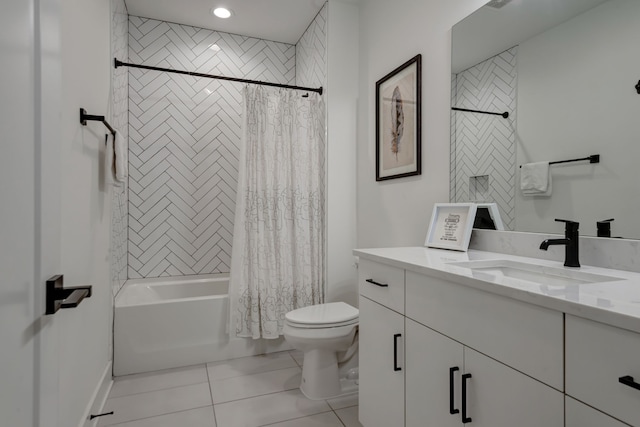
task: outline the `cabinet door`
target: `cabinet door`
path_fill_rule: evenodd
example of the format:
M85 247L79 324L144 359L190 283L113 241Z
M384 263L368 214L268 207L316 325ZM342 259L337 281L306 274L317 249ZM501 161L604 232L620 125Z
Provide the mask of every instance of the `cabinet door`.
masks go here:
M461 378L463 371L463 345L416 322L406 319L406 341L405 345L406 355L406 427L445 427L461 425L460 401L461 393Z
M590 407L567 396L566 399L566 427L625 427L628 426Z
M366 298L360 296L359 335L359 420L364 427L379 427L404 426L404 368L404 317L393 311Z
M513 369L475 351L464 347L465 373L473 375L467 381L467 417L471 418L472 426L477 427L564 427L564 397L562 393Z

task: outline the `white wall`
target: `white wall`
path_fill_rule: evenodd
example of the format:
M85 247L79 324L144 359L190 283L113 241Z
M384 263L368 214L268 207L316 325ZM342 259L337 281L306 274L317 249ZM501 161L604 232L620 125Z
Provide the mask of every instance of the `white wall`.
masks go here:
M327 33L327 58L328 84L326 97L328 116L327 157L327 265L328 301L344 301L356 307L358 302L357 276L351 251L356 245L356 158L357 124L358 80L358 7L352 3L338 0L330 0L328 6Z
M608 2L521 44L518 54L518 131L517 164L537 161L579 158L594 154L602 154L601 163L593 165L584 163L552 166L553 195L548 198L525 198L516 191L516 230L563 233L564 227L554 222L554 218L574 219L581 223L580 234L596 235L596 220L615 218L612 227L612 235L639 238L636 213L640 211L640 191L637 162L640 157L636 123L640 115L640 97L633 88L639 79L640 59L638 52L640 4L637 0L618 0Z
M357 247L408 246L423 245L434 202L447 202L449 198L450 116L451 84L450 59L450 29L457 22L484 4L484 0L451 1L447 0L400 0L391 2L384 0L367 0L360 3L360 53L357 168ZM418 53L422 53L422 175L381 182L375 182L375 82Z
M109 262L111 189L104 184L104 145L106 129L100 122L89 122L85 128L79 124L79 107L85 108L89 114L105 115L109 112L110 75L110 2L102 0L63 0L61 27L62 65L62 91L61 110L62 140L60 158L50 160L60 162L62 171L61 224L61 273L65 275L65 286L93 285L93 295L74 309L62 310L55 315L59 324L59 426L75 426L83 422L86 409L110 359L112 298Z

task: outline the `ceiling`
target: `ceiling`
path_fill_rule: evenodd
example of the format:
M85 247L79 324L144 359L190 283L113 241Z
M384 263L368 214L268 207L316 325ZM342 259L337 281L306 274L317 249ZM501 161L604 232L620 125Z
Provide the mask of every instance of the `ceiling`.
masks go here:
M326 0L125 0L129 15L149 18L230 33L292 44L296 44L306 29L313 20L324 4ZM230 9L234 14L228 19L221 19L214 16L210 13L211 9L220 6Z
M609 0L511 0L499 2L503 7L497 9L485 6L454 26L452 32L452 72L457 73L477 64L514 46L532 37L558 25Z

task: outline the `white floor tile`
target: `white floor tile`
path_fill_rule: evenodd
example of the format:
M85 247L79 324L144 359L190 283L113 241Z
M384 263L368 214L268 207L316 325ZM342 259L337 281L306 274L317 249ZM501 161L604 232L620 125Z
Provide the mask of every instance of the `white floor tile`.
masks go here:
M313 401L308 399L297 389L283 392L214 405L218 427L256 427L330 411L330 407L323 401Z
M324 413L302 418L282 422L268 425L268 427L343 427L342 423L336 415L332 411Z
M218 380L210 382L212 395L214 404L227 402L277 392L299 388L301 379L301 369L298 367L290 368Z
M362 425L358 419L358 406L356 406L338 410L335 411L339 418L344 423L345 427L362 427Z
M124 376L116 378L108 398L122 397L128 395L171 388L175 387L202 383L206 383L208 379L205 365L198 365L196 366L186 367L148 373Z
M344 397L340 397L332 399L328 399L327 402L333 410L341 409L354 406L358 406L359 401L358 400L358 393L350 395Z
M153 417L143 419L124 423L116 425L119 427L216 427L213 406L205 407Z
M209 387L207 383L185 386L107 399L103 412L114 411L114 414L100 419L99 426L103 426L120 423L197 408L212 405Z
M207 364L207 368L210 381L217 380L276 370L298 366L295 361L288 352L279 352L256 356L239 358L225 361L211 363Z
M291 358L292 356L301 368L303 364L304 354L302 351L298 350L292 350L289 352L291 356Z

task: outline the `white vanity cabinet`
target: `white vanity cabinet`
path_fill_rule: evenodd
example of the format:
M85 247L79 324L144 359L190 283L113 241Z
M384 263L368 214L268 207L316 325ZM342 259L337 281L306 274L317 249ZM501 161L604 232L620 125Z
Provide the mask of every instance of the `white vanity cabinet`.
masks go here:
M563 318L562 314L432 277L361 259L359 272L360 298L360 421L364 427L408 426L413 427L449 427L470 423L475 426L498 427L564 427L563 360ZM398 293L400 277L404 278L402 289L405 304L389 307L397 302L389 288L394 284ZM372 284L371 280L383 285L387 287Z
M457 426L468 423L475 426L562 427L564 423L564 396L562 392L563 339L562 314L468 288L454 283L407 271L406 276L406 426ZM543 383L555 385L557 389Z
M404 270L362 260L359 267L359 285L360 289L359 308L359 323L367 326L359 329L359 420L365 427L376 427L404 426L405 379L404 352L405 339L404 332Z
M571 315L566 315L566 394L617 419L636 427L640 426L640 334ZM567 407L568 417L570 413Z
M497 427L501 426L536 427L544 426L563 427L563 394L509 367L407 318L406 326L406 427L428 426L441 427L460 426L469 422L474 426Z
M566 417L566 422L565 427L628 427L628 425L616 420L615 419L596 410L572 398L567 396L565 405Z
M479 251L462 254L426 248L379 248L354 251L360 258L360 420L364 427L450 427L464 424L483 427L640 427L640 273L584 267L580 270L566 270L561 276L575 279L591 277L585 284L549 284L545 278L562 269L548 261ZM533 279L512 274L483 262L495 260L530 266L522 271L544 272ZM394 362L402 370L394 372Z

